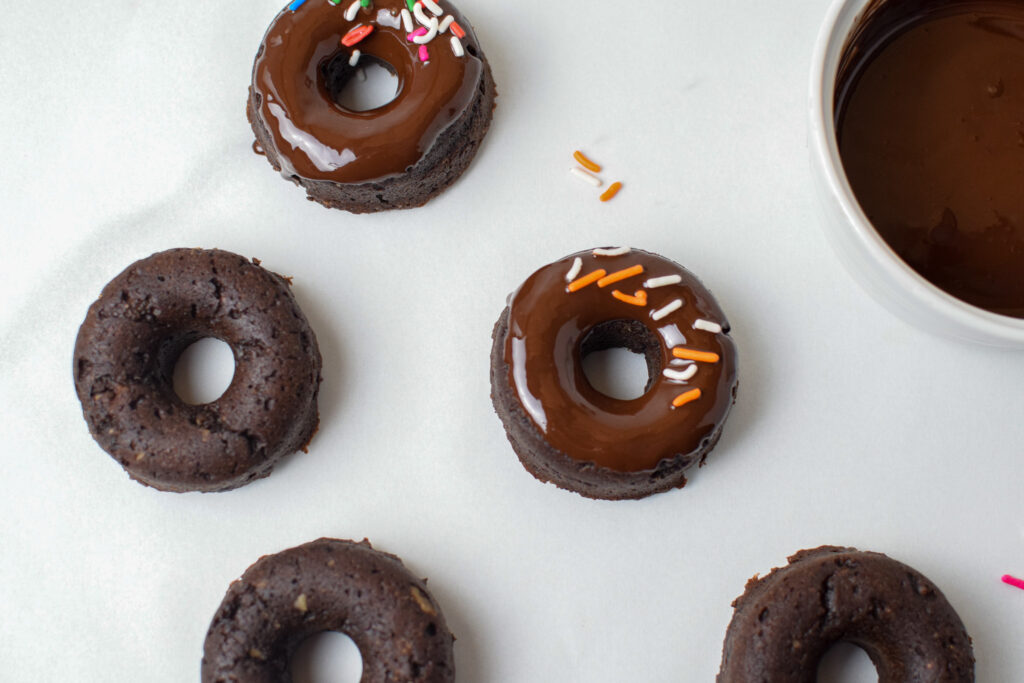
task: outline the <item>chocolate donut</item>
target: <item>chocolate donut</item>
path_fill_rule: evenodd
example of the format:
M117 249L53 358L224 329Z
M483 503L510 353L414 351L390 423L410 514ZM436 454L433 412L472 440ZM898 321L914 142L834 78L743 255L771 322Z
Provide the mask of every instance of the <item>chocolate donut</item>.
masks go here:
M329 207L360 213L421 206L453 183L469 165L492 121L496 90L488 63L469 22L446 0L378 0L362 3L358 0L297 0L281 11L270 26L259 49L254 65L247 112L258 146L276 170L306 189L309 198ZM399 78L398 94L392 102L367 112L351 111L337 103L337 97L359 66L372 63L385 67Z
M735 612L726 636L718 683L749 683L756 680L777 683L814 683L821 658L834 644L843 641L863 647L875 665L881 683L966 683L974 681L974 662L971 641L959 617L938 588L917 571L882 554L841 547L825 546L793 554L785 568L772 570L768 576L750 579L743 595L734 602Z
M307 445L318 425L317 397L320 382L321 361L316 338L290 290L287 280L236 254L218 250L176 249L155 254L131 265L110 282L90 308L78 334L74 354L74 381L92 437L137 481L164 491L224 491L268 475L278 459ZM235 361L234 379L221 397L205 405L188 405L179 398L172 385L173 369L181 353L192 343L208 336L222 340L231 347Z
M321 539L259 560L231 585L212 621L205 640L201 674L202 683L273 683L290 680L289 660L303 639L320 632L335 631L348 635L357 645L363 660L363 683L438 683L454 681L453 639L440 609L427 590L424 582L409 574L398 557L374 550L366 540L361 543L331 539Z
M704 460L717 442L737 391L737 360L728 322L713 297L690 272L670 260L645 251L619 247L576 253L538 270L511 296L494 329L491 362L492 401L523 466L538 479L593 499L637 499L686 484L685 469ZM603 395L591 386L582 370L582 359L589 353L621 346L646 357L649 379L643 396L626 402Z

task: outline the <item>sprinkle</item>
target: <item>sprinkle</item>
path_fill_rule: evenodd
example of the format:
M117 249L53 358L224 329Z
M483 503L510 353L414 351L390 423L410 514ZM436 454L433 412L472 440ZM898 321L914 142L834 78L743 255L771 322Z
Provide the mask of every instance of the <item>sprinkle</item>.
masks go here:
M412 15L408 9L402 9L401 14L403 25L407 33L411 33L413 31L414 27Z
M426 45L420 45L418 55L421 62L425 63L429 62L429 58L430 58L428 50Z
M347 21L353 21L355 18L360 8L361 4L360 0L354 0L347 9L344 16Z
M361 41L373 32L374 28L372 25L361 25L350 30L341 40L341 44L347 47L353 46Z
M434 15L439 16L443 14L442 8L433 0L421 0L422 2Z
M690 360L700 362L717 363L720 358L718 354L711 352L706 352L689 349L681 347L677 347L673 349L673 355L677 358L685 360Z
M420 27L415 30L407 35L407 41L414 42L415 38L426 34L428 30L424 27Z
M411 12L414 10L415 2L415 0L406 0L408 10Z
M293 605L295 609L302 613L308 612L308 602L307 597L304 593L299 595L297 599L294 601Z
M582 268L582 260L580 257L576 257L570 270L565 277L566 282L570 282L574 280L578 275Z
M454 21L454 15L449 15L440 22L439 28L439 33L445 33L449 28Z
M430 26L430 18L428 18L423 10L421 2L416 2L412 7L412 12L417 21L424 26Z
M371 1L372 0L360 0L361 2L362 7L366 8L370 7Z
M436 17L432 17L430 20L430 25L425 35L415 37L414 42L421 45L425 45L430 42L436 37L438 30L438 21Z
M607 248L609 249L602 248L594 249L592 253L595 256L604 256L611 257L624 255L631 252L631 247L619 247L617 248Z
M342 0L329 0L330 4L334 6L337 6L341 4Z
M307 0L293 0L293 2L289 5L288 9L293 12L295 11L304 4Z
M597 173L602 172L602 167L585 156L581 151L577 150L573 155L574 159L582 166L588 170Z
M574 175L582 180L595 187L599 187L604 183L597 177L579 168L574 167L569 171Z
M652 289L680 283L683 278L677 274L676 275L672 275L648 279L644 284L645 288Z
M455 56L460 58L464 56L465 52L460 40L456 36L452 36L450 40L453 52Z
M570 293L575 292L597 281L606 275L606 271L603 269L598 269L570 283L567 288Z
M642 307L647 305L647 292L641 289L635 292L634 296L631 296L624 294L618 290L614 290L612 293L612 297L629 304Z
M464 30L458 23L453 21L451 25L451 30L456 36L460 38L465 38L466 34Z
M616 196L623 186L621 182L616 181L599 197L600 201L605 202L609 201Z
M360 59L361 55L361 51L357 49L353 51L349 60L349 65L354 68L358 63Z
M651 316L655 321L659 321L679 309L683 306L683 301L680 299L676 299L671 302L662 308L652 312Z
M716 334L722 333L723 329L719 324L702 319L699 319L694 322L693 327L695 329L707 331Z
M1024 580L1016 578L1010 575L1005 575L1000 579L1008 585L1024 590Z
M619 281L624 280L643 273L644 269L642 265L638 264L631 267L617 271L599 280L598 285L602 288L608 285Z
M686 404L701 398L701 389L694 389L679 395L672 401L672 405L677 408L681 407Z
M684 370L677 370L669 368L664 369L663 374L666 377L673 380L682 381L686 381L692 378L696 373L699 367L695 364L691 364Z

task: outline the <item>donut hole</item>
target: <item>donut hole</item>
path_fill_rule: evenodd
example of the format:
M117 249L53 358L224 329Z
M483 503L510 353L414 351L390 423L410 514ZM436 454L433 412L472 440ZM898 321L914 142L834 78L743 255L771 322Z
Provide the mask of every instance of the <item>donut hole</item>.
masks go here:
M878 683L879 677L876 668L865 650L851 643L841 642L832 646L825 654L818 666L816 683Z
M659 340L654 333L641 322L632 320L615 320L599 324L591 329L584 337L579 348L583 373L591 387L598 392L613 399L628 401L641 397L648 391L661 370L661 357Z
M301 642L290 660L291 679L293 683L359 683L362 677L363 665L361 653L353 640L345 634L332 631L327 631L312 635Z
M392 65L385 61L370 55L362 55L355 67L350 64L351 55L347 52L340 52L327 62L323 69L324 85L330 99L343 109L354 112L365 112L380 108L395 100L398 95L400 85L396 70Z
M235 361L233 351L227 343L212 337L207 337L189 344L174 361L174 367L172 376L173 389L181 400L190 405L201 405L213 402L220 398L231 384L235 371Z

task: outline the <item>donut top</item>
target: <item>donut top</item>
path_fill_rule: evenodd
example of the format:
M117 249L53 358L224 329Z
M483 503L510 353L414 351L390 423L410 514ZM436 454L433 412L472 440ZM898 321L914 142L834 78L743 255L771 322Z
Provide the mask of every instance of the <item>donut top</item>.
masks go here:
M505 355L510 382L527 414L550 445L574 459L623 472L650 470L664 459L696 452L717 432L731 408L737 381L736 347L728 335L729 325L717 303L696 277L676 263L648 252L624 248L579 252L536 271L510 299ZM637 321L658 346L656 362L647 362L652 374L645 394L633 400L617 400L595 390L584 376L581 359L588 334L613 321Z
M462 115L471 104L485 70L470 23L445 0L295 0L277 16L266 33L255 62L252 81L257 116L271 134L284 175L343 183L369 182L403 174L429 151L439 134ZM398 77L398 97L384 106L364 112L350 111L333 99L361 61L376 61Z

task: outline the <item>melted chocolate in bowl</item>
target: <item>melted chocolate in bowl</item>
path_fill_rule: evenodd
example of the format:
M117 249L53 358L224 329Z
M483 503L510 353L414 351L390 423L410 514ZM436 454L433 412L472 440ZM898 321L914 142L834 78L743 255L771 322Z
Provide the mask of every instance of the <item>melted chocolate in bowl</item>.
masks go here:
M835 92L836 129L843 166L858 202L880 235L902 259L930 282L965 302L999 314L1024 318L1024 0L877 0L869 5L844 49Z

